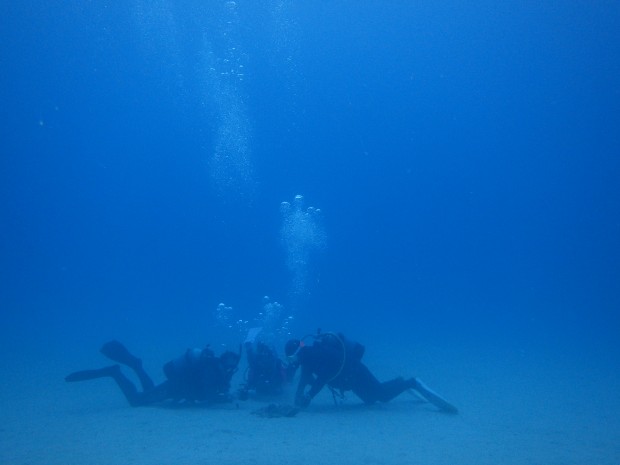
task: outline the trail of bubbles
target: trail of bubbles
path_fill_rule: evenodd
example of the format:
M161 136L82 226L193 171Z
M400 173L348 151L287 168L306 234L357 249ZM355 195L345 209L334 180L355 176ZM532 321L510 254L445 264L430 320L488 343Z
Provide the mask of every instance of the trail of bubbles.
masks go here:
M290 328L293 317L287 313L285 307L276 301L272 301L268 296L264 296L262 306L256 317L250 321L239 316L232 307L222 302L218 304L213 313L215 332L212 336L211 342L220 349L234 349L239 343L245 339L249 329L257 327L262 328L257 339L270 346L282 346L291 333Z
M309 292L309 274L312 260L316 254L324 250L326 246L326 236L322 222L322 213L320 209L312 207L304 208L304 199L302 195L297 195L292 204L286 201L281 203L282 224L281 231L281 237L285 248L287 265L292 276L292 291L293 297L300 297Z
M268 7L270 16L271 42L268 46L271 52L268 59L271 67L275 70L281 85L281 94L277 100L272 103L276 110L284 115L289 129L296 126L299 113L299 86L305 82L303 75L298 65L299 45L299 30L294 11L295 5L295 0L271 0Z
M223 4L220 21L214 37L205 32L204 41L204 73L206 96L205 105L212 119L216 122L213 134L213 141L210 145L208 165L211 178L216 189L224 197L239 197L251 199L255 190L251 145L252 126L248 115L247 106L243 99L242 84L245 78L247 59L247 55L242 52L239 34L239 16L236 2L228 1Z
M268 345L278 347L282 346L291 334L291 326L293 319L292 315L287 314L285 307L276 301L272 301L268 296L263 296L263 307L255 321L255 326L261 327L262 331L258 334L258 339L262 342Z
M222 302L218 304L213 313L216 331L212 336L211 343L220 349L225 350L234 349L243 338L248 329L248 321L241 318L236 317L233 308Z

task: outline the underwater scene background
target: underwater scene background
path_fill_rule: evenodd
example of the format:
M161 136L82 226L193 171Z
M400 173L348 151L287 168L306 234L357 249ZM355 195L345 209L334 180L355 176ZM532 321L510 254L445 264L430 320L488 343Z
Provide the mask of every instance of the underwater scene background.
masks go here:
M215 0L96 2L86 1L46 2L28 0L0 5L0 110L0 344L5 368L2 449L5 463L40 463L28 454L37 439L14 440L29 433L15 405L46 395L48 383L71 400L73 393L61 380L69 370L102 363L97 350L104 341L117 337L141 354L155 373L162 363L188 347L236 348L250 327L264 326L264 337L280 351L285 340L321 329L342 331L363 342L375 367L427 374L467 412L464 377L481 366L509 371L512 363L546 365L537 373L557 389L574 390L574 380L554 376L554 366L573 367L590 383L585 391L607 406L608 416L599 426L613 436L618 430L620 409L612 394L620 385L620 31L619 3L574 1L506 2ZM617 463L620 451L611 441L588 449L598 463ZM126 408L112 386L97 399L81 399L81 404ZM54 422L75 414L79 406L55 400ZM502 463L530 463L514 447L503 456ZM473 396L480 398L487 382L482 375L471 382ZM581 396L569 408L576 416L563 422L579 424ZM523 376L514 393L525 396L529 384ZM55 461L72 464L65 449L58 449ZM479 449L472 449L472 463L486 463ZM62 434L39 441L63 442ZM384 451L383 462L400 461Z

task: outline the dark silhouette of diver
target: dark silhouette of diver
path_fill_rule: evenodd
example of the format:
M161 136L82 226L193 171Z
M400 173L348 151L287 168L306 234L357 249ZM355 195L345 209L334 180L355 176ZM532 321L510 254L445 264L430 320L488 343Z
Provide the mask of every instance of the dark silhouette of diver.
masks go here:
M248 367L245 374L245 382L239 390L238 395L241 400L247 399L251 391L259 396L276 396L281 394L285 385L291 382L296 370L282 361L278 356L275 349L264 343L259 341L254 343L250 341L246 341L244 345L247 359Z
M142 391L138 391L135 385L123 374L119 365L113 365L99 369L78 371L70 374L65 379L68 383L106 377L110 377L115 380L131 406L141 406L169 401L179 404L185 402L193 403L202 402L207 403L226 402L231 400L229 393L231 376L235 373L241 355L228 350L218 357L208 347L204 349L189 349L181 356L165 364L163 370L167 379L156 386L142 367L142 361L130 353L123 344L117 341L110 341L102 346L101 353L110 359L128 367L136 373L142 387Z
M449 413L457 413L458 409L431 390L417 378L405 379L401 377L384 382L380 382L361 361L365 350L363 345L346 339L342 333L320 333L305 337L301 340L295 339L287 341L285 348L285 353L291 364L301 367L301 375L295 397L295 405L306 408L326 384L335 396L338 390L342 397L345 391L353 391L364 403L388 402L405 391L412 389L423 398L443 411ZM309 337L315 340L311 346L304 344ZM307 385L311 388L306 391Z

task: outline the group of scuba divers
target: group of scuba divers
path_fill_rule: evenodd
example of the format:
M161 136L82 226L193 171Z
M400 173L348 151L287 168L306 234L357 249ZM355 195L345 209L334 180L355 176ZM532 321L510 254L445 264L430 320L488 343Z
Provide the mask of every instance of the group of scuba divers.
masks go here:
M218 356L208 347L201 349L189 349L181 356L163 365L166 380L156 385L143 368L141 359L131 354L125 346L117 341L110 341L102 346L101 353L116 364L98 369L77 371L64 378L68 383L106 377L113 378L131 406L141 406L168 403L173 405L221 403L248 399L251 395L257 398L273 399L284 394L285 387L293 382L297 369L301 372L295 393L294 406L286 406L283 414L274 416L292 416L309 405L314 397L326 386L331 390L335 402L343 398L345 392L351 391L365 403L387 402L406 391L411 391L443 412L454 414L458 412L457 408L433 391L418 378L397 378L381 383L362 361L365 349L360 343L348 339L341 333L321 332L298 339L290 339L285 346L285 360L280 358L275 349L256 339L261 328L253 328L238 352L226 351ZM238 367L242 354L242 347L246 350L247 366L244 383L234 395L230 393L231 380ZM120 364L134 371L141 384L141 391L121 370ZM271 403L270 407L279 406Z

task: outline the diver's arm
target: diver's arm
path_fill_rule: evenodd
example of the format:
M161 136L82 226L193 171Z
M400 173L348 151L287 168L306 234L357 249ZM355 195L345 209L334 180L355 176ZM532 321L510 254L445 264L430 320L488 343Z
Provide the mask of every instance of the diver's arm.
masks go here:
M305 393L306 387L309 385L314 386L315 380L312 370L307 367L302 365L301 370L301 374L300 378L296 392L295 399L295 404L302 407L306 407L310 403L311 397Z
M302 368L302 377L298 386L295 401L296 406L307 407L311 401L322 389L325 385L326 381L319 377L315 377L310 370L307 371L308 375L304 376L304 372ZM306 394L305 390L307 385L310 385L310 388Z
M326 384L325 380L322 379L317 377L318 378L315 378L310 389L307 394L310 398L311 399L315 397L322 389L325 385Z
M297 387L296 394L296 398L304 395L306 386L313 383L314 379L311 371L306 367L302 366L300 379Z

